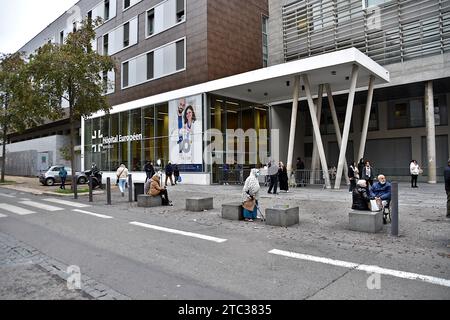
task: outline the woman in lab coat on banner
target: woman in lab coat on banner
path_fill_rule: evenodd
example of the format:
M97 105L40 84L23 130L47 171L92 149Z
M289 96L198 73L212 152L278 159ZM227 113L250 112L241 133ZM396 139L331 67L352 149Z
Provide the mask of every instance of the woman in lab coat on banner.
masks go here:
M195 157L197 149L202 147L201 129L199 126L202 122L197 121L195 109L192 105L188 105L182 114L182 123L178 122L178 133L177 146L178 154L176 163L186 164L190 164L201 163L203 159L196 159ZM180 112L178 115L180 116Z

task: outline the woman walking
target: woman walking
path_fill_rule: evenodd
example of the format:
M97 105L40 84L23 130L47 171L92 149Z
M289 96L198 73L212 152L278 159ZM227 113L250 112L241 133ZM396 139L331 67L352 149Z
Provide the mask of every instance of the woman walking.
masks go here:
M286 166L281 162L279 164L279 173L280 189L286 192L290 192L287 190L289 189L288 180L288 175Z
M411 188L418 188L417 185L418 176L420 172L420 168L416 160L412 160L410 163L411 184Z
M117 183L119 187L119 188L123 198L124 197L125 185L127 181L128 175L128 170L124 164L121 164L119 168L117 169L116 173L117 179Z
M257 178L259 174L259 169L251 169L250 175L246 180L243 189L242 193L243 213L245 221L249 221L250 222L254 221L257 217L257 208L259 197L260 186Z
M353 192L353 191L356 187L356 183L359 179L359 171L357 167L356 162L351 162L353 163L349 166L348 175L350 182L349 192Z

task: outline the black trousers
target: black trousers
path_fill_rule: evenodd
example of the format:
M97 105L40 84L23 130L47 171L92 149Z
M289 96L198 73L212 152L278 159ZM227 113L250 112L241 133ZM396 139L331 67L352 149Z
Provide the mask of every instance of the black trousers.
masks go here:
M273 175L271 176L270 177L270 184L269 188L268 193L272 193L271 192L273 188L274 190L275 195L277 193L278 183L278 175Z
M167 189L163 189L165 190L161 190L159 196L160 194L160 196L162 200L162 205L164 205L164 206L169 204L169 201Z
M411 175L411 187L417 187L417 183L418 175Z
M66 177L61 177L61 184L60 188L63 189L65 189L65 185Z
M350 180L350 184L349 191L352 192L356 187L356 179L354 178Z

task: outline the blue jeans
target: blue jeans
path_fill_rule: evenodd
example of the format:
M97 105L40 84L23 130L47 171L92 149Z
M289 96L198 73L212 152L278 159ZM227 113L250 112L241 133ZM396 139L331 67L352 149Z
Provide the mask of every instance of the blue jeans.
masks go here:
M119 179L119 183L118 185L121 193L124 193L125 189L125 185L127 181L128 180L124 178L120 178L122 179Z

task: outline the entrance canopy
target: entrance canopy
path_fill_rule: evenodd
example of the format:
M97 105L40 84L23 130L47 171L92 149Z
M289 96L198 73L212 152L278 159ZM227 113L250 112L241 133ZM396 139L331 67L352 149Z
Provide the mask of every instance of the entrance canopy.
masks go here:
M209 82L209 92L219 95L262 104L274 103L288 100L292 101L293 88L296 75L308 74L311 87L316 87L321 84L329 84L335 94L349 91L351 79L352 65L359 65L359 73L356 85L356 90L368 87L370 75L374 76L374 85L383 84L389 82L389 72L370 58L354 48L343 50L303 59L257 70ZM300 94L300 99L306 99L304 91L304 84L301 80L302 90Z

